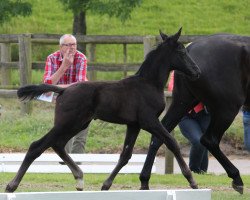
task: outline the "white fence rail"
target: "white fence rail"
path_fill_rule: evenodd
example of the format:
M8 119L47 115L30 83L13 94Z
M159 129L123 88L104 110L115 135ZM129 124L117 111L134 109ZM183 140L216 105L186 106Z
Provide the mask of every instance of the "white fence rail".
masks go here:
M76 162L80 162L82 164L78 166L83 170L84 173L110 173L114 168L117 163L119 158L119 154L70 154L71 158ZM28 172L35 173L72 173L67 166L58 163L63 161L61 159L57 154L51 153L44 153L38 158L34 161L28 170ZM24 153L2 153L0 156L0 172L17 172L21 164L24 159L25 155ZM144 163L146 156L145 154L133 154L128 164L121 169L120 173L140 173ZM156 172L155 163L152 170L152 174Z
M199 189L195 190L189 189L187 190L159 190L143 191L139 190L123 191L95 191L73 192L41 192L19 193L15 193L11 194L5 193L0 193L0 200L53 200L57 199L64 200L72 199L77 200L84 200L82 199L91 200L136 200L140 199L147 200L201 200L211 200L211 190L207 189Z

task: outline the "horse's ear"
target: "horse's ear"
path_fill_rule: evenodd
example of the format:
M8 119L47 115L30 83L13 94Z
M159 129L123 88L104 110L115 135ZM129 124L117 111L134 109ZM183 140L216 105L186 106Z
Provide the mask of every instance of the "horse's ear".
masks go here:
M160 30L159 31L160 35L163 41L167 40L168 36L165 34Z
M182 26L177 33L171 37L173 40L177 42L181 34L182 28Z

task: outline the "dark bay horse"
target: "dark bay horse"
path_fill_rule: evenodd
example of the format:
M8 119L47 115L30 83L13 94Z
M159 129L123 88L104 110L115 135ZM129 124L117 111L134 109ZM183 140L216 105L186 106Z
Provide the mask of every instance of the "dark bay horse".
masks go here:
M83 190L83 173L65 151L64 147L68 140L78 133L81 130L86 128L93 119L100 119L111 123L126 124L127 128L126 136L123 149L116 167L111 174L103 184L102 189L107 190L110 188L115 177L123 166L127 164L132 155L132 151L140 129L144 129L161 140L175 155L183 174L192 188L198 188L193 178L192 174L181 155L180 150L175 140L163 126L158 119L165 106L164 97L164 89L168 77L171 70L176 70L192 79L197 79L200 75L200 70L189 56L184 46L178 40L181 33L181 28L177 33L169 37L161 32L162 42L156 48L149 53L136 74L120 81L108 82L88 82L75 84L65 89L52 85L40 84L42 85L31 85L23 87L18 90L18 97L22 99L32 99L44 93L53 91L59 94L56 101L54 126L45 136L31 144L25 157L15 177L6 187L6 192L12 192L16 190L23 177L27 170L34 160L50 147L55 151L68 166L72 172L76 182L76 190Z
M201 143L205 146L220 163L227 173L229 177L233 179L232 186L238 193L243 193L243 183L239 171L221 151L219 144L224 133L231 124L238 113L241 107L246 101L250 101L250 37L226 34L212 35L194 42L186 48L189 53L201 70L201 75L199 79L192 81L183 76L179 72L175 72L174 81L173 99L168 111L162 120L164 127L170 132L175 128L183 116L199 102L203 102L208 108L211 115L211 121L207 130L201 139ZM156 154L162 142L153 135L151 141L147 158L140 176L141 184L141 189L149 189L149 180L153 162Z

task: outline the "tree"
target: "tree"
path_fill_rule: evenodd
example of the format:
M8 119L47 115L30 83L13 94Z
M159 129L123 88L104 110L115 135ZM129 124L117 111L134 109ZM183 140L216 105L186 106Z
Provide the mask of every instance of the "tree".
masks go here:
M8 22L12 17L21 16L29 16L32 12L32 6L31 4L27 2L23 2L20 0L0 0L0 24L1 26L4 22Z
M86 35L87 33L87 26L86 17L87 11L88 11L94 14L104 15L106 14L110 17L115 17L119 18L122 22L124 22L131 17L131 13L133 9L141 4L142 0L60 0L66 10L70 10L72 11L74 16L73 29L73 33L74 35L79 34ZM79 50L84 51L85 51L85 47L83 47L79 46Z

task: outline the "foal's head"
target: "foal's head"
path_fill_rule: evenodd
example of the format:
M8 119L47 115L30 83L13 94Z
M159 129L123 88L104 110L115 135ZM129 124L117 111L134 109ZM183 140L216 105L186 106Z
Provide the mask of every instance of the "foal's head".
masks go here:
M172 36L168 36L160 31L160 34L163 41L160 45L160 48L162 48L160 52L164 55L170 55L164 57L165 59L165 63L169 63L171 70L175 70L179 71L187 76L191 79L195 79L199 77L201 72L196 63L192 60L183 44L177 40L180 38L182 28L180 28L178 32Z

